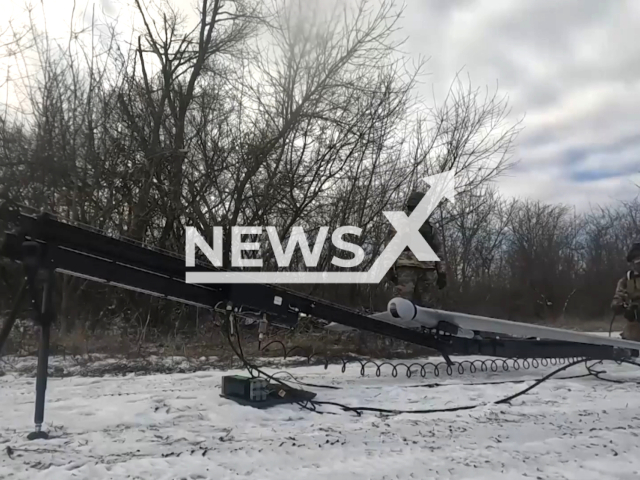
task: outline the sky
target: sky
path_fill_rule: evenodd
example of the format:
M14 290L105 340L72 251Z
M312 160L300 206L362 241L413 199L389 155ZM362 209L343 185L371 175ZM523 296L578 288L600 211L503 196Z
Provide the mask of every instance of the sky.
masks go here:
M414 55L419 53L430 57L431 87L446 88L451 78L462 68L476 86L495 85L510 97L513 120L523 118L523 130L518 139L514 159L519 161L518 166L499 182L501 191L509 195L571 204L582 210L595 203L601 204L630 199L638 195L640 182L640 43L636 40L640 27L640 1L632 0L447 0L408 0L406 6L404 25L408 37L406 49Z
M635 198L640 191L640 56L640 43L636 40L640 27L640 0L630 0L405 0L405 10L400 26L407 41L403 48L409 55L429 57L426 69L429 73L421 87L425 96L444 93L458 72L469 76L473 85L479 87L498 87L500 93L509 95L512 121L523 120L513 157L519 163L498 181L501 192L509 196L525 197L551 202L564 202L582 210L593 204L604 204ZM46 7L48 28L64 28L68 23L73 0L42 0ZM113 0L78 0L76 8L79 12L94 3L112 15L127 14L122 8L128 2ZM16 17L24 0L10 0L9 16ZM183 2L187 9L192 0Z

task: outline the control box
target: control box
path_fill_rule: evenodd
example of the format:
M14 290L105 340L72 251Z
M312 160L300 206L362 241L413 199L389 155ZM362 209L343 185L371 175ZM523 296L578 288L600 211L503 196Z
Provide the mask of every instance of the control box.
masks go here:
M261 402L266 401L269 394L267 380L263 378L253 378L236 375L222 377L222 395L226 397L233 397L254 402Z

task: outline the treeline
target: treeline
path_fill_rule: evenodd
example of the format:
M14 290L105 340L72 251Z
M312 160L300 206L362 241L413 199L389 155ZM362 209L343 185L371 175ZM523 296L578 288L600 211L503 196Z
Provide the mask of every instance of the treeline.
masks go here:
M447 247L447 259L451 267L454 283L451 287L449 308L495 316L508 319L557 321L565 319L585 320L611 318L609 307L617 282L627 271L626 255L633 241L639 237L640 203L636 201L605 207L597 207L586 213L577 214L572 207L539 202L503 199L494 192L473 200L462 199L475 205L472 209L463 204L454 206L462 212L444 227L444 240Z
M165 5L134 1L137 23L127 37L114 20L95 15L64 38L53 38L34 23L0 32L5 57L18 66L4 84L9 100L0 110L0 180L5 194L17 202L56 213L66 219L172 251L184 251L184 226L194 226L206 236L215 224L225 228L225 252L230 252L228 229L234 225L273 225L285 240L297 225L309 232L351 224L362 229L359 238L368 255L360 267L367 270L383 247L388 224L381 212L398 209L424 176L455 168L459 175L457 203L438 208L432 218L442 231L451 280L444 299L445 307L511 318L555 318L563 314L597 318L604 315L617 278L624 272L624 253L635 231L636 204L579 216L564 207L503 200L491 188L491 181L508 169L520 124L511 122L507 100L457 77L442 102L423 103L417 92L424 63L413 64L400 53L399 11L391 0L372 6L364 0L351 10L280 0L268 4L255 0L202 0L190 17ZM109 327L114 321L169 329L194 326L201 314L185 307L67 277L59 281L58 296L62 330ZM305 291L356 307L379 309L386 304L388 285L309 288ZM2 263L2 309L8 309L20 272L15 266ZM337 268L330 261L337 252L327 243L316 268L327 271ZM267 265L274 265L268 250L261 253ZM301 258L295 256L290 268L299 269Z

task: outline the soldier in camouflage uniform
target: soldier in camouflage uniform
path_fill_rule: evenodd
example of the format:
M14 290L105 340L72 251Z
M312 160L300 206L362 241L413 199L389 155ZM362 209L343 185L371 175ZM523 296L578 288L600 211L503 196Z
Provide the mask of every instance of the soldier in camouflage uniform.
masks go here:
M625 276L618 281L611 307L616 315L623 315L627 321L622 333L622 338L628 340L636 341L640 342L640 313L639 309L640 303L640 241L636 241L632 246L627 256L627 261L632 265L632 269L627 272Z
M446 270L442 255L442 249L432 225L427 220L418 230L441 260L437 262L424 262L417 259L408 247L403 251L389 272L389 278L395 285L393 291L394 297L406 298L419 305L428 308L437 308L438 304L436 289L443 289L446 285ZM405 212L409 215L424 197L424 193L418 192L413 192L408 199ZM391 237L396 233L392 226L389 232Z

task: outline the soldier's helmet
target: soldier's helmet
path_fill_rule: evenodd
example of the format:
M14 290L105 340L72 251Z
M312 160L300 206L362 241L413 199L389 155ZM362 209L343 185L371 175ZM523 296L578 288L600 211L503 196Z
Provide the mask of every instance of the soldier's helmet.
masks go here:
M636 239L632 245L628 253L626 258L628 263L632 263L636 261L640 260L640 239Z
M422 192L415 191L410 194L410 195L406 203L406 208L410 210L414 210L423 198L425 194Z

